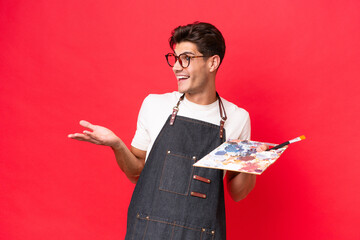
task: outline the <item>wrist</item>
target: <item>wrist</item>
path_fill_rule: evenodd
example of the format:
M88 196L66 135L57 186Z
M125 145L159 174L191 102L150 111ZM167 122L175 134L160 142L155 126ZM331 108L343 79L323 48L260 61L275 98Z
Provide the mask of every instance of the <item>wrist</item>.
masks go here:
M124 145L120 138L117 138L116 140L110 147L115 151L121 150L124 146Z

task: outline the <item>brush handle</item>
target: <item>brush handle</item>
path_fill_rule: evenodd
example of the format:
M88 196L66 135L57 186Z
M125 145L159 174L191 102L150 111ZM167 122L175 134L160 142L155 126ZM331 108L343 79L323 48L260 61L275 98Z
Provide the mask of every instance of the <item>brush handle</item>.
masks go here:
M283 147L291 143L288 141L286 142L285 142L281 144L275 146L271 148L266 150L267 151L271 150L275 150Z
M283 147L292 143L300 141L305 139L305 136L303 135L301 136L296 138L288 141L281 144L277 145L270 149L265 150L267 151L272 150L275 150Z

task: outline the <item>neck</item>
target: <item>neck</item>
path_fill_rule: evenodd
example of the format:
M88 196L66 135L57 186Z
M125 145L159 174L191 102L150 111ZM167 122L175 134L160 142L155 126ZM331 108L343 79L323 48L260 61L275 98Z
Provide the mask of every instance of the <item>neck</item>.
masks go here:
M216 101L217 99L216 92L214 89L214 91L202 93L192 94L194 93L185 93L185 96L188 101L198 104L203 105L207 105L212 103Z

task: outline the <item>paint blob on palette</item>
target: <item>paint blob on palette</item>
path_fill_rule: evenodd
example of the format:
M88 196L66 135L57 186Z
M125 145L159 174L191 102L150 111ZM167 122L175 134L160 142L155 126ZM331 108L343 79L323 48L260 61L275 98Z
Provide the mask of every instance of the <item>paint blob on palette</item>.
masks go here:
M274 144L254 141L246 140L231 140L222 144L210 153L200 160L193 165L199 167L211 168L218 169L242 172L259 175L263 173L268 167L276 161L287 148L287 146L274 150L259 152L256 151L256 148L261 145L266 144L272 146L276 145Z

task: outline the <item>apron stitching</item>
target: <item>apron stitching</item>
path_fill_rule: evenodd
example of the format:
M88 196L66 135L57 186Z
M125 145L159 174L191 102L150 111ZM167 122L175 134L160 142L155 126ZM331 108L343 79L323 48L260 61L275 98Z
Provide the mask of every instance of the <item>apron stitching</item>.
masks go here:
M163 135L164 135L165 130L163 127L160 132L154 142L154 143L152 147L153 148L157 145L160 140L159 140L162 136ZM172 116L170 115L166 121L167 122L168 122L170 117ZM150 152L148 158L150 158L150 155L152 151L150 149Z
M160 220L153 219L149 218L139 217L139 219L145 220L147 221L147 225L148 225L148 222L153 221L151 222L156 222L165 224L183 228L195 231L201 232L203 230L201 229L191 227L183 226L185 225L176 224L176 222L172 223ZM145 227L147 228L147 226Z
M185 196L188 196L190 188L190 186L192 181L192 177L194 173L194 166L192 166L192 168L188 185L186 192L187 193L180 193L165 189L161 188L161 186L159 186L163 183L163 179L165 167L165 163L164 161L162 172L158 189L161 191L163 191L168 192ZM167 156L170 155L180 157L186 159L184 160L189 160L189 157L184 156L177 154L170 153L172 152L168 150L165 152L167 152L166 156L165 161L167 161ZM194 161L193 162L192 164L196 162L196 157L192 157L190 161Z
M147 220L146 226L145 229L143 236L143 240L145 239L146 234L148 226L149 220L145 218L145 220Z
M186 194L178 193L173 191L162 189L159 187L160 192L161 191L168 192L175 194L182 195L183 196L187 196L188 194L188 190Z
M195 228L187 227L182 225L174 224L175 226L180 227L191 230L196 231L202 231L200 230Z
M193 179L194 172L195 168L193 165L196 161L196 157L195 156L191 159L193 160L192 167L192 171L190 177L189 185L188 189L189 190L190 190L190 186L191 186L193 182L192 178ZM189 195L189 191L188 191L188 192Z
M192 170L190 176L189 182L188 185L187 196L189 194L190 186L192 182L192 178L194 171L194 166L192 166Z
M202 120L196 120L183 118L182 120L188 122L200 124L202 125L211 127L217 129L219 126L216 125L211 123L200 121ZM177 116L181 118L183 116Z
M175 221L173 225L172 223L172 230L171 239L169 240L172 240L174 236L174 235Z
M158 189L161 191L169 192L172 193L181 195L186 196L188 195L188 191L189 191L188 189L186 193L180 193L176 192L161 188L160 184L161 185L163 181L164 172L165 168L165 161L167 161L167 156L166 156L163 166L162 172L159 185ZM170 151L167 150L166 153L167 151L167 155L171 154L169 153ZM179 156L181 155L177 155L175 156ZM176 155L174 154L172 154L172 155ZM181 157L183 157L182 155Z
M134 236L136 231L135 231L138 220L137 220L134 225L133 235L132 236L132 240L134 239ZM137 216L139 216L138 214ZM137 217L137 219L138 219L138 218Z

